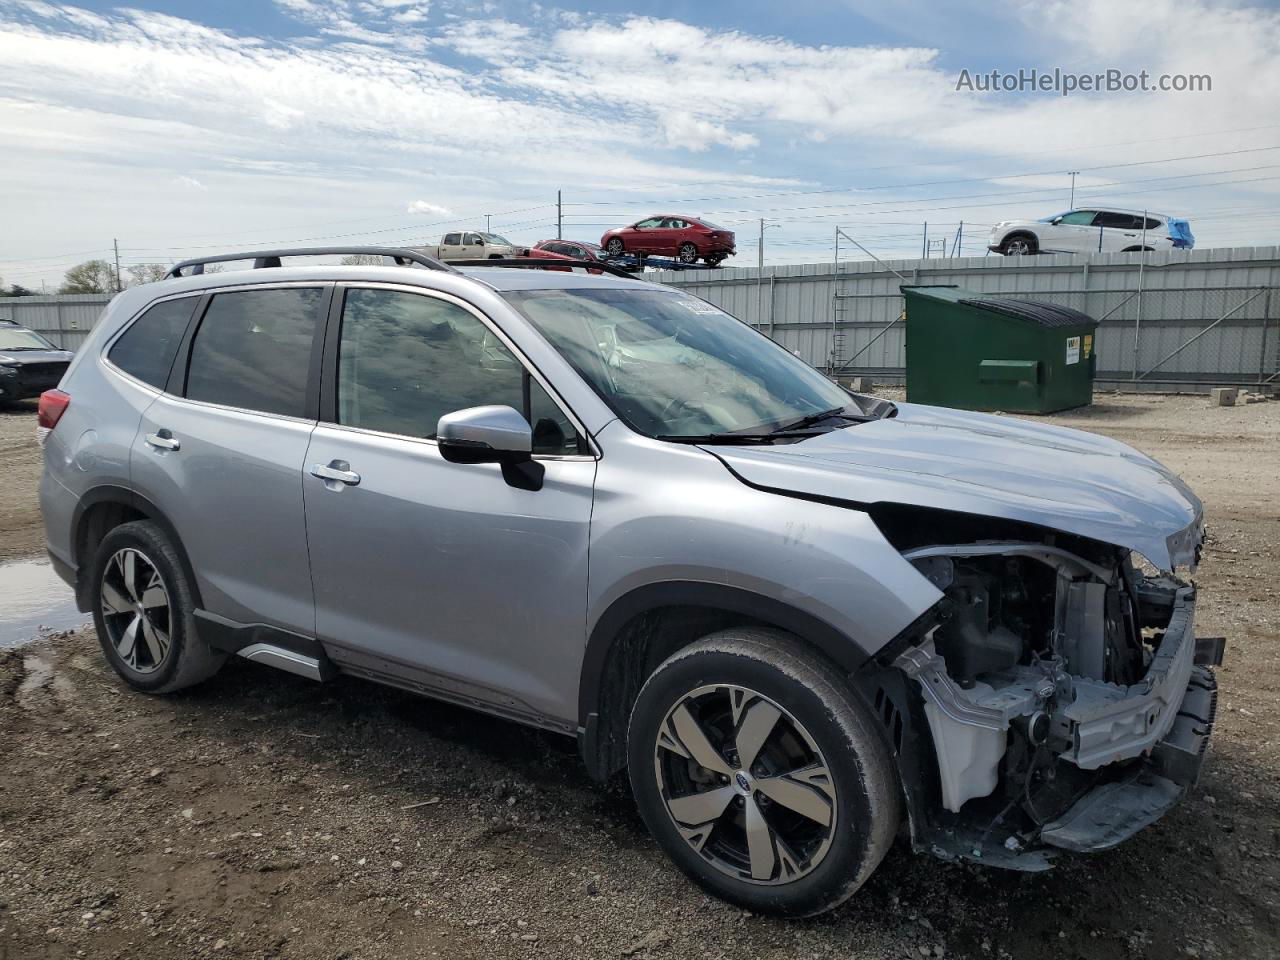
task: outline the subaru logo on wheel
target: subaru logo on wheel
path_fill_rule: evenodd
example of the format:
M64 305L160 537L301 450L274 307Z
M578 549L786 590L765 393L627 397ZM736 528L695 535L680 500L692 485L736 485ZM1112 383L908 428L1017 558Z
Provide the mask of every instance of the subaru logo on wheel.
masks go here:
M751 788L749 779L744 771L738 771L735 776L736 782L739 788L744 792L749 792Z

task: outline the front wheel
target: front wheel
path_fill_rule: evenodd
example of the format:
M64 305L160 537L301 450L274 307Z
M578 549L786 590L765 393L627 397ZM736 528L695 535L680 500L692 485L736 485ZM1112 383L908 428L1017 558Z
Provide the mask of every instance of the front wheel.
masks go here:
M621 238L615 237L609 240L606 246L606 250L610 257L619 257L623 255L625 248L624 243Z
M678 258L681 263L690 264L696 263L698 259L698 251L696 245L691 242L684 242L678 246Z
M1005 240L1001 247L1002 254L1006 256L1013 256L1032 255L1036 253L1038 248L1035 239L1027 235L1016 235Z
M713 634L674 654L651 675L638 696L628 728L629 775L640 812L657 841L684 872L709 892L750 910L790 916L814 915L841 904L860 887L886 854L899 822L896 777L888 748L869 713L839 676L838 670L788 634L765 629L735 629Z

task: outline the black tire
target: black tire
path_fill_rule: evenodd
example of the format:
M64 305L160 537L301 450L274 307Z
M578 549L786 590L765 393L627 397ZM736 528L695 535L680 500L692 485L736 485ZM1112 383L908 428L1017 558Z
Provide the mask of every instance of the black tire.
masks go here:
M714 254L705 258L706 263L713 268L719 267L725 258L724 255L718 254Z
M699 258L698 250L694 243L686 241L680 244L677 251L677 258L681 263L690 264L696 263Z
M619 257L623 255L625 251L625 245L622 239L618 237L613 237L608 242L606 246L606 251L610 257Z
M1005 256L1032 255L1038 253L1038 243L1037 238L1029 234L1022 233L1011 235L1005 238L1000 247L1000 252Z
M714 633L675 653L655 670L641 690L633 709L628 730L629 770L634 796L649 830L678 867L708 892L752 911L795 917L814 915L838 906L857 890L884 858L898 827L899 795L893 759L873 716L844 683L837 668L789 634L769 629L739 628ZM719 755L736 767L750 713L762 703L783 714L758 748L751 769L699 780L707 789L668 791L663 781L670 763L672 781L686 768L691 776L713 772L669 746L681 707L702 711L698 729L723 729L734 722L713 711L721 687L729 704L743 692L731 749ZM799 736L818 749L817 764L804 769L828 772L833 797L816 791L830 819L824 828L793 812L798 808L762 797L761 788L784 777L761 767L778 744L801 744L792 723L799 723ZM768 825L769 875L753 881L754 853L745 868L732 864L734 838L746 837L752 803ZM683 833L667 803L728 790L736 794L718 818L692 830L686 819ZM819 847L801 848L782 830L786 822L817 832ZM817 849L801 861L795 853ZM682 735L676 734L677 749L684 747Z
M88 585L95 626L105 657L124 681L137 690L157 694L170 693L196 684L214 675L226 660L226 654L214 650L197 635L194 594L177 548L158 525L150 521L135 521L116 527L105 536L90 562ZM140 558L153 571L164 594L165 611L162 615L141 607L146 603L146 592L136 606L123 613L110 613L104 597L115 596L114 607L119 607L133 595L122 575L131 553L136 570ZM112 638L121 638L134 617L145 617L150 630L135 626L132 646L122 638L119 649ZM167 637L167 645L158 660L150 652L162 646L156 637Z

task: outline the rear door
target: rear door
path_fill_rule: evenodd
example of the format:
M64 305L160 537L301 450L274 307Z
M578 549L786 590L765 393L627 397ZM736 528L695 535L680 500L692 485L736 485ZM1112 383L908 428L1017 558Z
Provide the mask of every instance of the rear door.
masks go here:
M413 288L354 284L339 293L330 322L320 424L312 435L304 484L311 567L317 598L317 632L332 658L354 672L389 678L449 698L535 721L553 717L567 725L575 718L578 666L584 641L588 538L596 462L579 427L502 334L476 310L458 299ZM454 464L442 458L433 437L442 414L485 404L505 404L521 411L534 426L534 453L547 470L542 490L530 491L508 486L497 464Z
M1094 221L1095 228L1101 227L1103 251L1114 252L1141 247L1143 243L1143 217L1127 213L1100 211Z
M309 572L302 498L304 458L315 419L319 373L321 319L331 291L329 284L287 284L220 291L206 297L169 377L169 389L146 408L131 454L131 477L136 490L158 506L175 526L192 564L205 610L238 623L263 623L306 635L314 634L314 603Z

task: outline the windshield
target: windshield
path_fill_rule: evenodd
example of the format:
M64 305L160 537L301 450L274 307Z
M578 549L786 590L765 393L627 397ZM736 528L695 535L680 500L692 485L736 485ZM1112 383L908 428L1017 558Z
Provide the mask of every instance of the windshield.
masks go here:
M680 438L771 430L800 418L847 407L860 414L856 399L782 347L716 307L682 293L652 290L583 288L507 292L505 296L575 368L624 422L647 436Z
M488 233L480 234L488 243L495 244L513 246L510 241L499 235Z
M0 350L12 351L29 350L58 350L53 344L31 331L22 329L16 329L0 327Z

